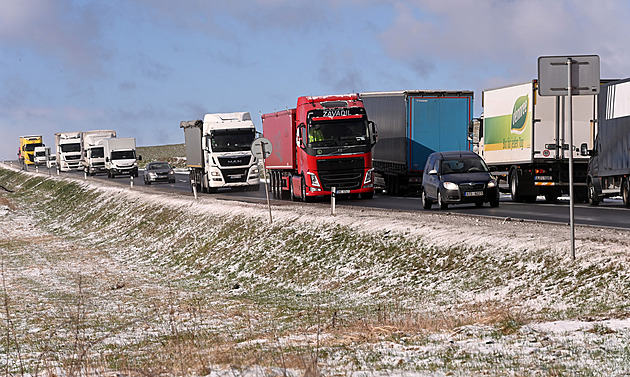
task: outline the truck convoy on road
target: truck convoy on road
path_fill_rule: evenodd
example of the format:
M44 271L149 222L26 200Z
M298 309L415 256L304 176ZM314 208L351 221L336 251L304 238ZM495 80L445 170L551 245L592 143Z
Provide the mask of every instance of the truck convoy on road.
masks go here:
M235 188L240 187L255 190L259 190L260 182L258 161L251 151L251 145L256 136L256 129L249 112L236 112L234 113L224 113L206 114L203 120L181 121L180 126L184 131L185 138L186 162L189 172L191 187L200 192L215 192L220 188Z
M19 137L18 159L21 166L31 165L35 164L35 148L44 147L42 135L33 135L31 136L23 136Z
M630 78L629 78L602 85L598 100L598 111L597 134L593 147L586 143L580 145L581 156L590 156L586 181L587 187L588 200L591 205L598 205L603 198L621 195L625 207L630 207L630 184L629 180L630 172Z
M587 198L586 181L588 158L581 155L579 150L570 148L566 97L543 97L537 95L537 80L530 82L483 91L482 101L483 113L479 134L472 138L479 139L478 152L497 177L508 183L511 196L514 201L535 201L537 195L544 195L547 201L555 201L560 195L569 193L569 154L573 152L574 162L574 184L576 201L583 201ZM593 95L573 96L573 145L585 144L590 150L595 132L596 111L595 106L597 97Z
M365 106L368 118L378 126L379 140L373 148L372 157L376 181L380 183L383 178L387 195L402 195L413 192L419 193L422 186L423 169L430 154L437 151L468 150L467 129L472 117L474 91L418 90L361 93L360 97Z
M76 132L65 132L55 133L55 145L57 160L57 170L60 171L79 170L82 166L81 165L83 134L83 132L78 131Z
M298 98L296 108L262 115L263 135L272 142L272 154L265 161L266 168L270 170L270 181L271 191L278 197L288 196L295 200L305 201L320 196L330 196L334 187L338 194L347 194L364 198L372 198L374 193L371 149L376 142L377 136L374 123L368 120L364 105L357 94L313 97L303 96Z
M112 130L94 130L92 131L87 131L83 133L83 147L82 151L83 153L81 161L83 170L89 175L94 175L94 174L107 171L105 167L105 156L104 147L100 140L108 138L116 138L116 132Z
M105 169L109 178L114 178L118 175L130 175L128 176L138 177L138 165L137 161L141 160L141 156L136 156L136 142L135 138L104 138L106 139L101 139L99 143L103 146L105 159Z

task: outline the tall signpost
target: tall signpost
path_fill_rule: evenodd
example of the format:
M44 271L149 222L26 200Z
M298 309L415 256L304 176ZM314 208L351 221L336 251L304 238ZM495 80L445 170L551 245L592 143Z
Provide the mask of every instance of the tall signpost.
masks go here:
M263 161L263 179L265 183L265 188L266 196L268 204L269 212L270 223L273 223L271 210L269 193L268 189L266 169L264 161L266 158L270 156L273 150L272 145L269 139L263 137L259 137L252 142L251 150L252 154Z
M574 186L573 165L575 149L573 145L572 95L598 95L600 90L600 66L599 55L577 55L575 56L543 56L538 58L538 75L539 95L544 96L567 96L569 151L570 219L571 237L571 256L575 261L575 237L574 214Z

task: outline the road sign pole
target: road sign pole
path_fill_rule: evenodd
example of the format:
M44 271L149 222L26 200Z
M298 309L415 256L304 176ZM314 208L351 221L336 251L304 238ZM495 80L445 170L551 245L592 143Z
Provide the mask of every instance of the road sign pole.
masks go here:
M571 255L573 260L575 260L575 235L574 212L575 197L574 190L574 168L573 164L574 158L573 135L572 102L572 90L573 92L572 80L573 58L567 58L568 76L567 90L568 108L569 155L569 183L570 205L570 217L571 239Z
M262 140L261 145L263 160L263 179L265 183L265 188L266 196L268 204L269 214L270 224L273 224L272 215L268 187L266 170L265 163L266 154L265 151L265 144L267 144L263 141Z

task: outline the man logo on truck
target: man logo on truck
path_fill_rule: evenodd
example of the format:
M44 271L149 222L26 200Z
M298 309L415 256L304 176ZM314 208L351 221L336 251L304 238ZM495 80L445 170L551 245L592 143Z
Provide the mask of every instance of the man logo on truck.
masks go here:
M528 95L517 98L513 107L513 111L511 125L511 133L522 133L525 127L528 111Z

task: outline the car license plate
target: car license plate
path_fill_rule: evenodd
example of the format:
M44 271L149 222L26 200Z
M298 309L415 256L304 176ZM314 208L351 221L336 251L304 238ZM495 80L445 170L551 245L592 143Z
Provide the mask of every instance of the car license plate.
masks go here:
M553 179L553 177L551 176L535 176L535 180L540 181L552 181Z
M232 179L239 179L243 176L240 174L236 174L238 175L229 175L229 178Z
M474 191L472 192L465 192L465 196L483 196L483 191Z
M350 192L350 190L337 190L336 193L339 194L349 194Z

